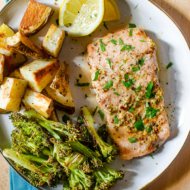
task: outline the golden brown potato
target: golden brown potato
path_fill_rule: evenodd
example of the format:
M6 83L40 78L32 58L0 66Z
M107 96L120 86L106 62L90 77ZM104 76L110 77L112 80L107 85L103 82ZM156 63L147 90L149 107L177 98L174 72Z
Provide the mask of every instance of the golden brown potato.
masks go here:
M22 54L13 50L10 56L5 56L5 66L7 70L8 73L10 73L16 68L23 64L23 63L27 61L26 57Z
M5 77L0 89L0 108L4 110L11 111L18 111L20 110L20 106L21 100L24 95L27 85L27 81L13 78Z
M36 60L28 64L23 66L20 68L20 72L24 79L28 81L29 82L29 86L34 90L38 92L41 92L53 79L60 66L59 60L55 59L50 59L48 60Z
M4 74L4 70L5 56L3 54L0 54L0 85L3 81Z
M0 114L4 114L10 112L2 109L1 109L0 110Z
M54 57L57 58L62 46L64 38L65 38L65 31L62 30L53 24L52 24L49 29L42 43L42 48L45 52Z
M48 96L54 100L54 105L58 108L70 114L73 114L75 111L75 106L73 102L73 99L71 95L70 89L68 87L68 91L66 95L64 96L58 92L53 89L48 85L45 89L46 92Z
M14 35L14 31L7 25L3 23L0 27L0 53L5 54L3 55L9 56L11 55L11 51L12 49L7 45L7 41L6 41L8 37L10 37Z
M24 79L19 70L20 69L15 69L9 76L9 77L14 78L23 79L24 81Z
M35 59L42 59L49 58L49 55L44 52L44 51L39 48L29 39L21 32L19 30L14 36L10 37L7 38L7 44L9 47L14 49L14 50L31 57Z
M48 119L52 121L59 122L58 117L57 119L57 115L55 111L56 110L52 111L52 113L50 117Z
M48 118L51 116L53 109L54 111L53 103L52 99L49 98L40 93L36 92L33 90L29 88L27 88L23 99L22 102L23 103L26 110L34 109L32 110L34 110L46 118Z
M69 87L69 82L70 68L69 66L65 61L60 67L55 76L55 77L50 85L50 89L51 88L58 92L64 96L67 94Z
M19 29L21 31L27 36L29 36L33 35L39 31L49 20L54 12L52 8L40 3L33 0L30 0L30 1L27 8L25 13L20 24Z

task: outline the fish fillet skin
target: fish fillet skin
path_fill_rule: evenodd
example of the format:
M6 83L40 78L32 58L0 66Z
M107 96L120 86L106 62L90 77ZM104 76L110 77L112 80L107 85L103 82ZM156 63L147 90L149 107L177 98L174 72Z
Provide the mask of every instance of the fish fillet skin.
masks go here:
M157 77L158 68L155 45L142 29L136 28L132 29L125 29L111 33L104 37L88 45L87 49L88 59L88 63L90 67L92 82L92 86L95 90L97 100L101 109L105 114L107 118L107 124L111 137L118 146L120 150L120 157L123 159L129 160L135 157L139 157L150 153L160 146L166 141L170 134L168 121L164 106L163 91L160 86L158 76ZM151 82L153 82L153 89L146 89ZM139 122L141 122L141 128L138 127ZM107 83L112 84L107 86L108 88L105 86ZM97 73L99 69L99 76Z

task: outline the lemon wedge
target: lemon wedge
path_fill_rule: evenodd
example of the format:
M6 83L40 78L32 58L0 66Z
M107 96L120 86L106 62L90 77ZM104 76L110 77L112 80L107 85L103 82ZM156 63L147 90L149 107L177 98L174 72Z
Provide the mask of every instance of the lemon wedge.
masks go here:
M118 8L117 5L114 0L105 0L105 14L103 20L104 21L119 20L120 18L120 13Z
M64 0L61 6L59 13L59 25L71 36L75 36L75 37L88 35L94 31L99 25L102 21L104 17L104 0Z

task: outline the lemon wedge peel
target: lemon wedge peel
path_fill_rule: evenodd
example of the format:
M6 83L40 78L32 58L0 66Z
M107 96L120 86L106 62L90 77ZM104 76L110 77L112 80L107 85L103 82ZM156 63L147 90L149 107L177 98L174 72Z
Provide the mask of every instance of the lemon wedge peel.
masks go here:
M117 5L114 0L105 0L105 11L103 21L119 20L120 20L120 13Z
M81 4L81 7L77 7L78 10L71 9L71 5L70 7L69 3L79 2L81 3L81 1L80 0L64 0L61 6L59 13L59 24L63 30L64 30L71 36L76 37L89 35L91 33L98 27L103 20L104 16L104 0L97 0L99 1L90 0L82 1L85 3ZM95 9L97 8L98 10Z

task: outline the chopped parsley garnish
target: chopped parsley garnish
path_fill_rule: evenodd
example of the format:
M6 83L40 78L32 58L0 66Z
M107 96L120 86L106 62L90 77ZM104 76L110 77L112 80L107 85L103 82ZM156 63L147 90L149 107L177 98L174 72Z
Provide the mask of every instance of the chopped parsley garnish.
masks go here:
M133 34L133 29L130 29L129 34L129 36L132 36Z
M132 71L135 72L141 69L140 68L139 66L137 67L132 67Z
M85 100L88 96L87 93L86 95L85 93Z
M157 144L156 149L159 149L159 145L158 146Z
M133 83L134 85L135 79L130 79L126 82L127 81L123 81L123 85L128 88L130 88L131 85L132 87Z
M114 122L117 124L119 124L119 122L116 114L114 117Z
M157 104L157 100L155 100L155 104Z
M138 129L139 131L143 131L144 129L144 124L142 120L142 119L138 120L134 125L134 127Z
M145 57L142 58L142 59L137 62L139 63L141 67L143 66L145 59Z
M136 107L138 105L139 101L136 101Z
M157 109L155 110L154 108L150 107L147 109L146 110L146 118L149 118L151 116L152 119L159 111L159 109Z
M162 100L162 96L159 96L161 100Z
M122 42L121 38L119 38L119 45L124 45L123 40Z
M123 65L123 64L119 67L120 69Z
M62 118L62 120L64 123L68 123L66 122L71 120L71 118L66 115L65 114Z
M89 84L91 83L79 83L77 79L77 81L76 86L83 87L91 85Z
M134 9L136 9L137 8L139 4L137 4Z
M129 23L129 28L136 28L136 24L132 23Z
M136 138L128 138L128 141L131 143L133 143L137 142Z
M153 83L154 82L150 81L146 89L148 92L151 92L153 87Z
M118 96L119 96L121 95L115 92L113 93L116 94Z
M169 69L173 64L171 61L166 67L166 69Z
M97 17L97 14L94 14L95 17Z
M133 47L130 45L124 45L120 51L127 50L128 50L129 53L129 50L135 49L135 47Z
M131 108L127 111L131 112L134 111L134 110L135 109Z
M105 22L103 22L103 26L108 30L108 28Z
M92 114L94 116L98 108L98 106L96 106L96 107Z
M126 63L126 60L123 60L123 63Z
M145 104L146 107L149 107L149 103L147 101Z
M56 23L59 27L59 19L56 19Z
M140 42L145 42L145 40L140 40Z
M144 128L149 132L147 133L150 133L152 129L153 128L149 126L148 128Z
M93 80L93 81L97 81L99 77L99 73L101 69L99 69L95 72L95 76Z
M104 120L104 113L100 110L98 110L98 112L102 120Z
M125 79L129 79L127 74L125 72L124 77Z
M100 45L102 52L106 51L106 49L104 43L103 44L102 39L99 40L100 44Z
M106 58L106 59L108 62L110 69L111 67L111 58Z
M145 97L148 99L152 98L151 97L152 95L153 97L154 93L153 91L152 93L153 83L154 82L150 81L146 89L147 92L145 92Z
M113 86L113 82L111 80L106 84L105 84L103 88L106 89L108 89Z
M78 117L77 120L78 123L84 124L84 120L80 117Z
M117 41L114 39L110 40L110 42L111 42L115 45L117 45Z
M97 52L99 52L99 48L98 46Z
M113 88L113 91L115 91L115 88Z
M79 78L82 78L82 74L79 74Z
M91 14L90 17L91 18L92 18Z
M150 154L150 156L153 160L155 158Z
M85 53L86 52L81 52L81 55L84 55Z
M139 91L141 90L141 86L138 87L134 90Z

